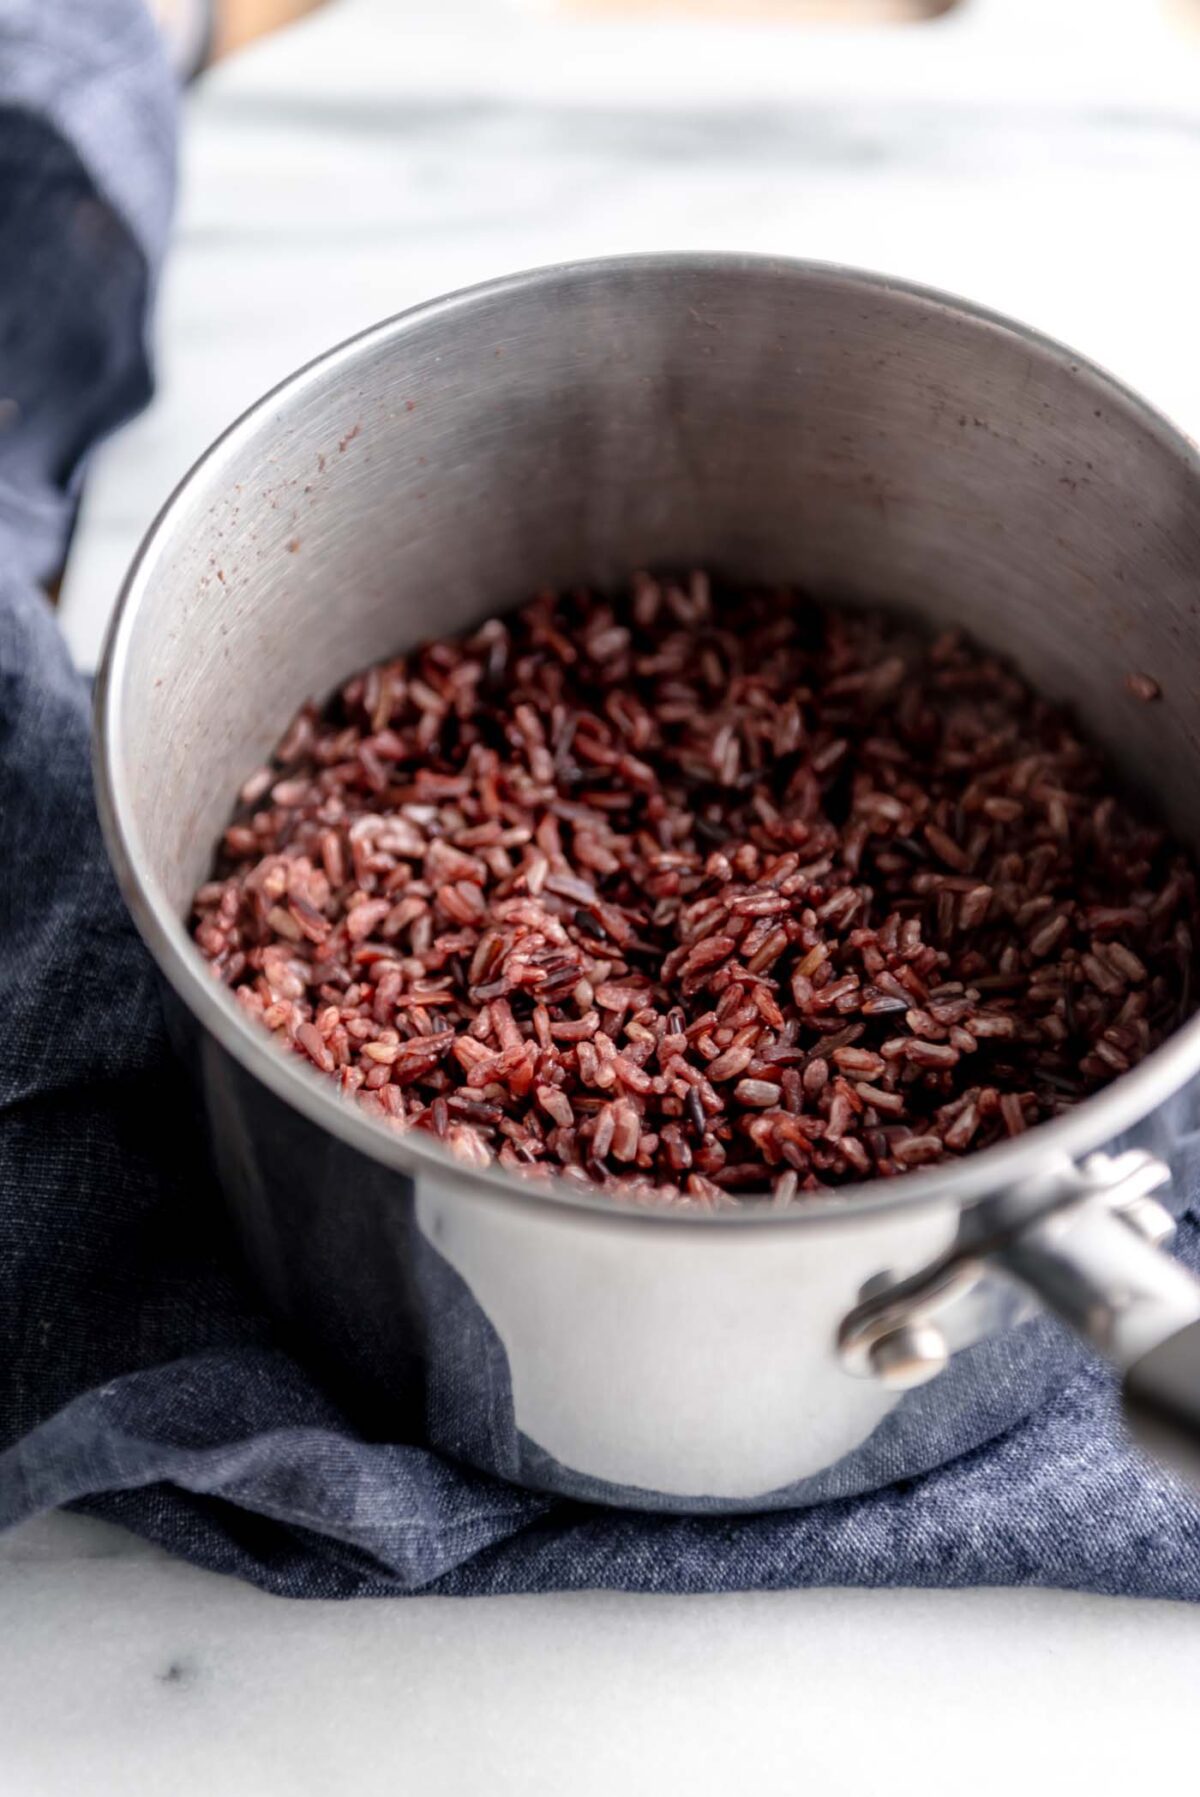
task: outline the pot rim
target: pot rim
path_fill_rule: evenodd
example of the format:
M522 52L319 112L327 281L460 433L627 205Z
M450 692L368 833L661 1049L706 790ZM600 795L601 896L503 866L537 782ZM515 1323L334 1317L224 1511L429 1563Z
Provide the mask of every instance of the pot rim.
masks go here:
M1093 1151L1145 1118L1200 1069L1200 1012L1133 1069L1052 1121L951 1163L851 1186L780 1209L750 1198L727 1210L699 1211L670 1204L621 1202L559 1175L527 1180L499 1169L467 1167L431 1138L395 1135L367 1117L297 1056L286 1057L209 973L148 867L131 807L121 736L122 691L130 640L154 570L167 558L181 498L195 488L219 479L223 466L254 435L269 433L275 404L352 365L366 351L481 304L596 276L743 274L750 279L830 283L866 292L891 294L1011 337L1090 382L1187 467L1200 491L1200 450L1171 420L1100 366L1033 328L953 295L909 281L829 262L749 254L659 252L568 261L497 277L412 306L356 334L305 364L258 399L207 448L172 490L143 538L125 579L106 636L95 687L93 765L97 801L106 847L136 925L160 970L190 1013L232 1058L295 1111L369 1158L406 1175L445 1181L488 1202L496 1199L628 1227L695 1227L724 1230L790 1228L942 1203L969 1204L1045 1170L1048 1163Z

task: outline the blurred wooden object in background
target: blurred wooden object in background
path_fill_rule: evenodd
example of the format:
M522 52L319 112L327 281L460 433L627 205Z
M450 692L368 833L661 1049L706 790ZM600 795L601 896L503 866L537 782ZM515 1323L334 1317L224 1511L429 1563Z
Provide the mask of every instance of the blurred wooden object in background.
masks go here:
M539 0L543 8L575 16L650 17L656 15L732 21L742 18L824 25L863 26L906 23L935 18L970 0ZM181 46L180 57L190 74L197 64L187 61L197 44L202 45L201 63L216 60L316 10L327 0L148 0L174 47ZM1147 11L1166 15L1173 25L1200 33L1200 0L1146 0ZM495 0L498 11L515 0Z
M168 44L173 63L183 78L190 78L204 66L285 25L291 23L323 4L325 0L149 0L149 6Z
M935 17L953 8L961 0L554 0L559 10L573 14L622 16L685 15L713 20L762 19L786 22L856 26L902 23Z
M216 0L212 52L213 61L315 10L325 0Z

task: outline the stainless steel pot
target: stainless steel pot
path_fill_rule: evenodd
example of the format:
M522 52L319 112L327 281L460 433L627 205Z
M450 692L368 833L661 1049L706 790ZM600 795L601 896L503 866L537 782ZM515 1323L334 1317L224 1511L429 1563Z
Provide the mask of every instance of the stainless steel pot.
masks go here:
M375 1433L411 1434L509 1479L614 1503L695 1511L814 1502L920 1472L1007 1427L1061 1381L1078 1351L1053 1310L1128 1370L1146 1411L1182 1441L1200 1422L1200 1285L1156 1248L1172 1218L1148 1193L1173 1169L1176 1209L1190 1179L1200 1024L1194 1019L1142 1065L1056 1122L952 1165L792 1208L697 1217L623 1209L561 1185L548 1193L444 1159L434 1144L389 1136L246 1021L190 948L182 921L241 778L263 758L300 700L424 635L459 630L547 585L618 582L636 567L705 567L752 580L791 579L831 599L886 601L999 647L1078 716L1191 843L1200 845L1200 458L1166 422L1100 371L1023 328L943 296L841 269L739 257L664 257L587 263L518 276L434 302L375 328L302 370L235 424L184 481L151 529L125 587L99 679L96 776L108 840L129 904L168 984L180 1045L197 1069L221 1179L252 1266L284 1324ZM1163 702L1146 705L1126 688L1135 670L1161 682Z

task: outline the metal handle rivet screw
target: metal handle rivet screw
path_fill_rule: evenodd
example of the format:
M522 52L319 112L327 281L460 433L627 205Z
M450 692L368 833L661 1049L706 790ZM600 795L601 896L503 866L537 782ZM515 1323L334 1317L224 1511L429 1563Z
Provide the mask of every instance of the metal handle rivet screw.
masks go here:
M922 1385L942 1371L948 1361L948 1350L942 1331L932 1324L924 1323L902 1326L880 1337L871 1347L869 1357L872 1373L890 1390L907 1390Z

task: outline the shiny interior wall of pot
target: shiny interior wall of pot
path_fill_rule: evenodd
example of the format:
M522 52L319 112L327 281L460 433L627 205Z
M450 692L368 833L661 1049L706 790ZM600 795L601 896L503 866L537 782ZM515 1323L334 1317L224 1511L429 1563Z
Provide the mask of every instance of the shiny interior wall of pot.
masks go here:
M745 580L797 580L826 598L890 603L1000 649L1078 717L1191 844L1200 844L1200 462L1168 424L1094 368L1019 327L940 296L845 270L734 257L653 257L570 266L499 281L390 320L302 371L237 423L188 477L155 524L129 578L101 672L97 779L110 848L136 918L167 979L179 1041L201 1081L220 1178L251 1264L284 1324L371 1430L411 1433L508 1479L613 1503L700 1511L810 1502L919 1472L1003 1430L1057 1385L1080 1347L1029 1293L1034 1291L1128 1367L1172 1340L1173 1384L1149 1377L1161 1422L1189 1428L1197 1286L1151 1245L1170 1230L1151 1153L1173 1161L1177 1205L1186 1184L1200 1024L1190 1023L1141 1066L1060 1120L958 1163L783 1211L658 1215L454 1165L434 1145L384 1132L243 1017L193 953L182 920L241 779L264 758L300 700L422 637L461 629L547 585L620 583L634 568L706 568ZM1134 670L1161 681L1162 703L1143 704L1125 686Z

